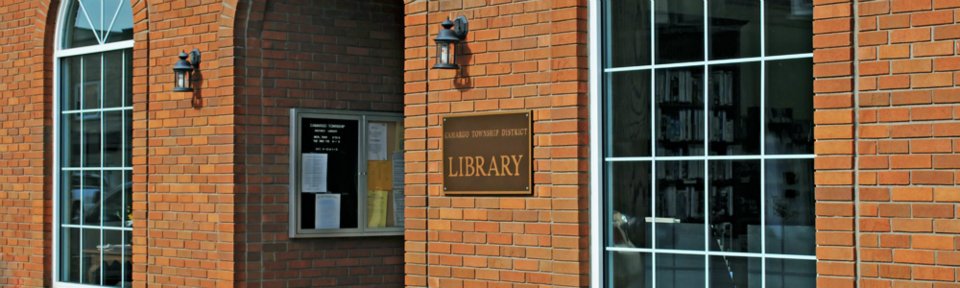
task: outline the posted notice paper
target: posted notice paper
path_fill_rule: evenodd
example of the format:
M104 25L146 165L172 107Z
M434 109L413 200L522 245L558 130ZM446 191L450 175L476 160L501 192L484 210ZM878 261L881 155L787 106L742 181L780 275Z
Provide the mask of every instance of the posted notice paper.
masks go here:
M340 194L326 193L319 194L316 194L315 225L315 229L340 229L340 217L341 199Z
M386 123L380 123L372 122L368 124L367 138L368 160L387 160L387 139L388 129Z
M324 153L303 153L302 156L301 186L302 192L327 192L328 184L327 178L328 164L328 154Z

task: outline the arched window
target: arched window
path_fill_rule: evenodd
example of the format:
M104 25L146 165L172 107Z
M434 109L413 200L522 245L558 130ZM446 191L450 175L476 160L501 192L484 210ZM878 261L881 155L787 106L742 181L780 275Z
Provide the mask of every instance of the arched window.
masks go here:
M54 284L59 287L99 286L128 287L131 282L131 242L132 230L131 209L131 139L132 99L131 86L133 34L133 17L129 0L64 0L58 17L55 53L54 141L55 145Z

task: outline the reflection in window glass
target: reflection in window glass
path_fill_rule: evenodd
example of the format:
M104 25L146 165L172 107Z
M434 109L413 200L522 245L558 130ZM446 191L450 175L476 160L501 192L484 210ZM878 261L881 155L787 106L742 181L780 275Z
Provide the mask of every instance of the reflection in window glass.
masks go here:
M653 270L652 257L649 253L627 252L607 252L606 254L608 265L613 272L608 280L608 283L606 287L641 288L653 287L652 268Z
M705 268L704 256L694 255L657 254L655 266L656 268L656 288L677 288L706 287L704 270Z
M655 82L656 112L655 119L657 127L657 156L679 156L700 155L704 154L703 140L704 136L703 85L703 67L691 67L675 69L657 70Z
M660 64L683 62L699 61L704 59L704 45L703 41L704 27L703 0L671 0L669 1L654 1L655 9L654 19L656 28L655 40L656 44L656 56L655 63Z
M766 251L769 253L815 255L815 207L813 170L813 159L781 159L779 160L766 160L765 178L766 182L766 195L764 201L766 201Z
M812 1L782 0L766 0L765 5L766 27L765 31L766 35L766 55L770 56L787 54L812 53Z
M710 210L710 250L722 252L761 252L761 209L760 160L717 160L710 162L710 190L709 194Z
M760 85L759 81L760 67L759 62L710 66L709 85L709 121L708 125L711 155L747 155L760 154Z
M782 288L805 287L816 287L816 278L817 272L815 260L802 260L772 259L768 258L766 266L766 288Z
M656 248L665 249L681 249L702 250L704 245L704 206L703 181L705 173L703 161L662 161L656 163L657 189L655 218L647 221L656 221L655 229L657 238Z
M733 58L756 57L760 56L760 1L724 0L709 0L710 24L710 54L709 59L728 59Z
M762 287L762 259L758 257L754 258L725 256L710 256L710 287L719 287L758 288Z
M609 18L604 24L606 31L617 31L604 37L610 51L605 56L606 67L617 67L650 65L650 57L650 0L618 0L609 2L607 6Z
M652 216L651 210L651 167L650 162L615 162L609 164L610 178L605 181L607 186L606 191L610 191L611 202L606 215L610 219L608 245L617 247L648 248L652 247L650 231L651 227L650 217Z
M766 62L766 129L765 142L767 154L813 154L813 92L812 59L802 59Z
M651 128L650 77L650 71L636 71L632 72L617 73L611 76L611 85L609 85L605 96L609 105L607 116L607 130L605 134L610 148L607 153L617 156L625 157L632 156L650 156L651 152L650 132Z

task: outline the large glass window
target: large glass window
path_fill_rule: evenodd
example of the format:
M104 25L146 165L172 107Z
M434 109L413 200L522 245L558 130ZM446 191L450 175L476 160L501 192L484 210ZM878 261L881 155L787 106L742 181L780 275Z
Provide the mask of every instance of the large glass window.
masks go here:
M814 287L816 274L813 179L812 0L600 0L601 121L602 174L603 280L606 287Z
M132 94L131 90L132 56L132 14L128 0L75 0L64 2L58 28L58 45L55 53L57 85L55 101L56 151L56 173L55 277L56 283L72 283L98 286L129 287L131 282L131 239L132 235L131 202L131 174Z

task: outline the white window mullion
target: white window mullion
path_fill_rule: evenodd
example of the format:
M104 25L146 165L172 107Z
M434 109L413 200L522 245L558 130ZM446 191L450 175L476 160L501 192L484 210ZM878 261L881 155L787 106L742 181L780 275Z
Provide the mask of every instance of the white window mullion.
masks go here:
M98 103L100 124L100 152L100 181L99 185L100 205L99 229L100 233L100 240L98 249L99 253L100 269L100 285L103 284L104 267L103 263L103 247L105 247L105 240L103 227L105 200L104 196L105 192L104 181L107 178L104 172L105 156L105 141L106 113L102 111L104 107L105 83L105 58L105 53L100 53L100 79L99 88ZM102 10L103 5L101 5L101 16Z
M704 114L703 127L704 132L703 139L703 162L704 180L703 187L704 209L704 252L706 253L710 251L711 226L710 221L710 176L710 161L706 156L710 154L709 149L709 72L709 52L710 48L709 35L709 0L702 0L703 20L703 75L702 79L703 93L702 97ZM704 287L710 288L710 256L705 254L703 259L704 263Z
M766 204L766 160L760 159L760 205L761 217L760 222L761 268L761 288L766 288L766 275L767 269L766 264L767 260L766 241L766 235L767 231L766 220L767 209ZM767 110L766 103L766 60L760 61L760 114L760 155L766 155L765 142L766 134L766 118L765 111ZM765 34L766 25L765 20L765 0L760 0L760 55L761 59L766 59Z
M656 111L656 78L657 69L653 68L650 72L650 125L651 157L656 157L657 140ZM656 67L656 0L650 0L650 25L650 62L652 67ZM657 163L654 158L650 163L651 177L650 201L651 201L650 213L651 217L657 217L657 208L656 204L657 200L657 183L656 179L657 171ZM656 235L656 228L657 224L654 220L651 224L651 247L654 249L650 255L651 259L651 278L654 286L657 286L657 279L658 269L656 269L658 260L656 250L657 246Z
M55 51L54 54L56 58L62 58L74 56L92 54L111 51L127 49L133 48L134 40L125 40L121 41L113 42L95 46L88 46L65 49Z
M86 124L82 113L79 118L80 118L80 141L79 145L80 149L80 158L79 167L83 167L85 163L85 149L86 149L84 125ZM79 182L80 184L80 204L76 211L79 215L79 224L83 225L84 224L85 217L83 209L85 205L83 188L84 186L84 177L83 172L80 172ZM80 57L80 83L79 93L80 101L79 108L82 108L84 104L84 94L85 92L83 88L85 67L84 66L84 58ZM83 238L84 229L80 228L77 233L79 240L78 253L82 259L83 254ZM82 265L78 264L77 271L78 269L79 282L83 284L83 276Z

